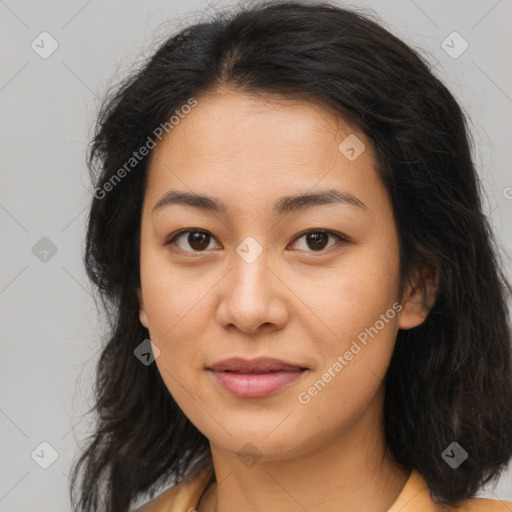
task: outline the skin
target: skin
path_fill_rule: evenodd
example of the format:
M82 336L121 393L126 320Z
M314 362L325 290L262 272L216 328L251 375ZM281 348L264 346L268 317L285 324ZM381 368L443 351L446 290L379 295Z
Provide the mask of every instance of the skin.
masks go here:
M320 512L387 512L409 478L384 451L383 418L384 376L392 354L398 329L409 329L422 323L428 313L412 282L399 297L399 239L389 196L376 171L375 156L368 138L320 103L271 97L257 98L228 89L219 89L199 102L152 151L141 222L141 287L138 291L141 323L149 329L151 340L162 351L155 361L167 388L186 415L210 441L217 483L209 488L198 508L199 512L243 510L249 512L314 510ZM299 380L269 397L241 399L224 391L205 367L228 357L255 358L264 355L309 368ZM307 405L298 402L298 393L309 389L350 347L357 335L374 324L397 302L404 306ZM343 204L319 205L277 217L271 207L279 197L331 187L351 193L366 205L366 209ZM171 205L152 215L152 208L168 189L211 195L227 203L227 214L213 213L182 205ZM201 252L187 242L187 233L172 245L164 245L174 232L198 227L211 235ZM350 238L346 243L331 235L319 251L301 233L325 228ZM366 144L360 156L351 162L337 147L351 133ZM235 250L248 235L254 238L264 251L249 264ZM247 442L256 448L260 460L247 466L240 456Z

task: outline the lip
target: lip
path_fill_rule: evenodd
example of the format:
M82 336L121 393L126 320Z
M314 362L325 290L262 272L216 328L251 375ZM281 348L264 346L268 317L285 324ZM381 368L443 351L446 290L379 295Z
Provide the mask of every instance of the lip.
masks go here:
M207 368L213 371L221 371L242 372L246 373L253 372L260 372L281 371L306 369L298 365L292 364L275 358L265 357L260 357L250 360L238 357L225 359L211 365Z
M207 368L219 385L227 391L236 396L247 398L256 398L271 395L293 383L303 375L308 369L300 366L282 361L274 358L261 357L256 359L248 360L241 358L232 358L223 360L214 364Z

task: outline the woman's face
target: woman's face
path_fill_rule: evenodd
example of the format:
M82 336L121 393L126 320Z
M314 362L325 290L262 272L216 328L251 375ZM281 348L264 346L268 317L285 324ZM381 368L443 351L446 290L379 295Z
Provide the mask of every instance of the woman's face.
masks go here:
M141 271L140 318L160 352L155 362L168 389L182 410L215 447L234 453L255 452L266 460L280 460L307 453L357 432L362 436L379 426L383 401L383 379L391 357L398 329L412 327L424 320L400 308L398 239L390 199L376 172L375 158L369 140L358 130L336 119L328 108L304 101L262 100L225 89L197 102L153 151L142 213L140 267ZM218 362L234 357L246 359L274 358L291 366L240 367L232 364L212 370ZM153 208L170 191L210 197L210 201L171 201ZM309 199L293 200L293 196L314 195ZM190 229L169 243L175 233ZM322 199L313 196L333 192ZM213 209L213 201L225 207Z

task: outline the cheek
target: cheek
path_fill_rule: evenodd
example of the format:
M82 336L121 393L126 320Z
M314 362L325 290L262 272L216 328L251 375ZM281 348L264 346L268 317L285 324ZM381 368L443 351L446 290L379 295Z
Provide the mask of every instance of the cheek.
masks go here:
M343 259L340 265L335 269L330 269L324 278L317 276L315 280L304 277L300 285L303 290L307 290L305 297L307 302L318 315L322 322L329 327L331 333L336 340L342 339L347 341L375 323L398 300L398 256L393 253L383 254L369 247L365 250L356 251L348 258Z
M150 338L160 351L160 355L156 358L155 362L163 379L172 395L179 392L177 381L181 382L185 376L181 374L193 364L194 342L195 336L188 337L190 333L185 331L191 327L191 322L195 310L190 306L186 293L180 292L179 284L165 276L165 274L158 271L158 267L153 266L149 272L141 272L144 303ZM185 344L183 340L190 340Z
M396 337L396 330L394 317L395 311L391 309L386 322L373 319L371 324L360 320L360 327L354 327L354 331L360 331L358 336L339 335L336 343L323 348L323 364L298 391L302 394L296 398L300 401L299 409L302 413L301 429L308 430L308 435L313 439L328 432L347 427L363 415L382 387L384 378L392 355ZM323 424L323 432L318 432L317 424Z
M148 287L147 300L145 296L146 310L150 335L152 340L160 349L163 355L168 357L168 363L176 366L176 360L189 364L197 355L199 349L197 345L205 329L202 323L209 313L204 310L204 305L201 301L202 294L177 292L176 285L171 286L156 284L154 288Z
M171 266L165 249L148 249L142 253L141 262L141 281L144 300L144 306L147 316L149 328L153 335L163 341L174 338L183 328L189 318L197 315L201 307L201 300L209 287L199 275L193 278L188 275L186 270L181 270Z

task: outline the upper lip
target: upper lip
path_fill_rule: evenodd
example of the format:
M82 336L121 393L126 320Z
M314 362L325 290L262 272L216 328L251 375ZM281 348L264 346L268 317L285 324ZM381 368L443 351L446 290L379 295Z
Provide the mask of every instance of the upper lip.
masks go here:
M282 371L300 370L305 369L299 365L288 363L274 358L262 357L248 360L243 358L236 357L222 360L206 368L215 371L225 371L248 372L259 372Z

